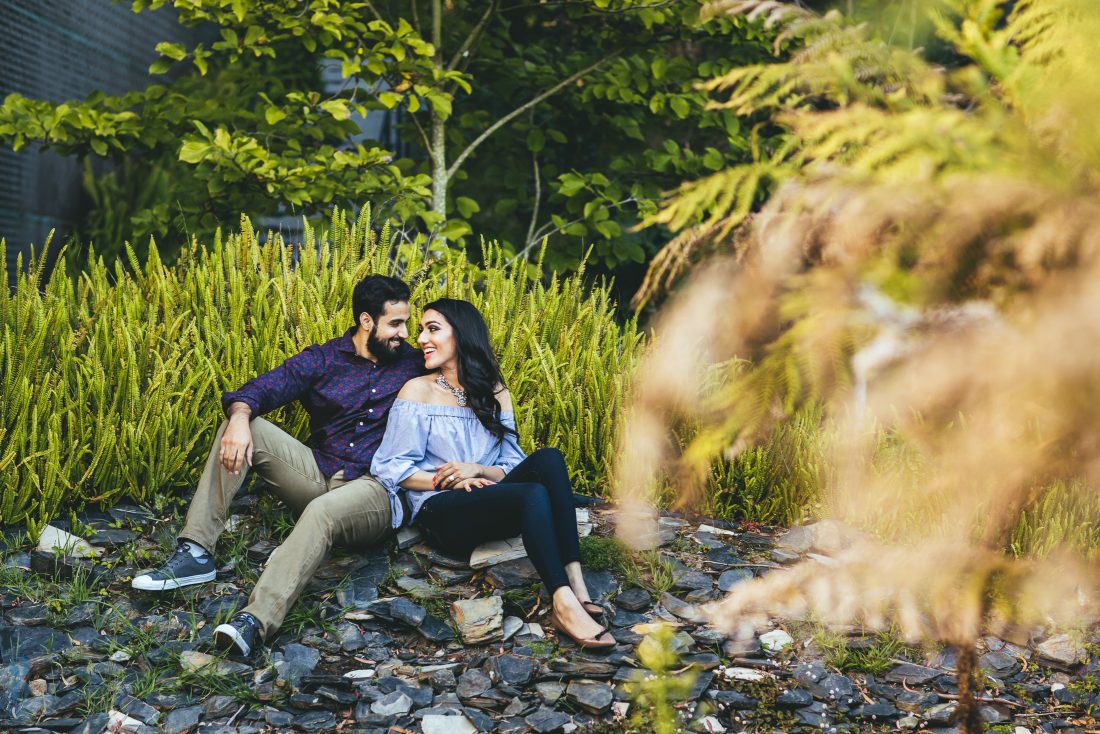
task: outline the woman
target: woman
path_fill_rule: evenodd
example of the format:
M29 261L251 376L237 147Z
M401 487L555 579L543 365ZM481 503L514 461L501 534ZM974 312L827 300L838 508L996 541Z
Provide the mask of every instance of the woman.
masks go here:
M543 448L526 457L519 447L511 402L490 344L488 330L480 313L469 302L444 298L427 305L422 316L419 342L429 374L406 382L390 410L386 432L370 471L390 491L395 529L406 522L418 524L432 545L446 553L467 556L479 543L521 535L528 555L553 598L551 624L583 647L603 650L616 644L610 633L590 616L603 611L591 601L582 575L571 484L561 452Z

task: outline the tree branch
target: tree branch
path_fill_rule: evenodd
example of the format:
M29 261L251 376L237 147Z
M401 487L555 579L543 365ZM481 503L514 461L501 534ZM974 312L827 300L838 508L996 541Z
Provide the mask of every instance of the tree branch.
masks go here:
M538 218L541 193L540 172L537 153L533 153L532 157L534 176L534 183L535 191L533 211L525 241L529 243L533 238L537 220Z
M559 91L573 82L589 73L620 53L620 51L615 51L589 66L575 73L499 119L492 125L484 131L459 154L446 172L446 179L450 180L472 152L491 135L516 117Z
M464 54L472 48L480 39L491 18L495 13L498 6L498 0L492 0L489 5L485 13L471 31L461 46L456 52L445 70L449 72L454 70L463 58Z

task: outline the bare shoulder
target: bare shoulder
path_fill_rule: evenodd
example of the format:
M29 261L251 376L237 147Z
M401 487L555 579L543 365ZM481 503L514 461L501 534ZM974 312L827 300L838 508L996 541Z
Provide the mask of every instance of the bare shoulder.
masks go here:
M411 379L406 382L398 393L397 397L401 399L416 402L433 402L433 387L434 375L426 375Z
M512 400L509 391L501 385L499 391L494 394L503 412L509 412L513 411Z

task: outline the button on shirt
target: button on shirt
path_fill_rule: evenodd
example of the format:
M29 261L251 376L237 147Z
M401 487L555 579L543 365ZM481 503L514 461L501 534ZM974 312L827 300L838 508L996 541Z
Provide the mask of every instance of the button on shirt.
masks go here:
M342 336L320 345L311 346L289 358L280 366L251 380L238 390L223 394L222 403L225 410L235 401L249 405L253 416L259 416L298 399L309 416L312 451L321 472L328 478L343 469L343 478L349 481L368 473L373 457L383 438L388 413L397 394L407 380L425 374L422 352L402 342L396 361L385 365L377 364L358 355L352 341L354 326Z

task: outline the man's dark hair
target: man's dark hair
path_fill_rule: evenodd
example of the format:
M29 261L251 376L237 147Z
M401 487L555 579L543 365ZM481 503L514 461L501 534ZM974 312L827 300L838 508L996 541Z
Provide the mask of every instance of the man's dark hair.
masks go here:
M360 314L366 312L375 323L384 311L387 303L395 301L400 302L410 301L410 287L398 278L382 275L369 275L359 282L354 289L352 298L353 318L358 327Z

